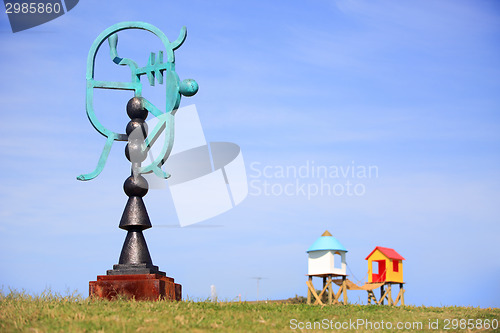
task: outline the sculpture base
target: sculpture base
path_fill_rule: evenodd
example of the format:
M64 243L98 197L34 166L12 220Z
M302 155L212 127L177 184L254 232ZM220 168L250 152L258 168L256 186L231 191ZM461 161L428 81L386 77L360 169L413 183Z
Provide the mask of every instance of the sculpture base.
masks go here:
M143 274L141 275L148 274L156 274L166 276L165 272L159 270L158 266L153 265L151 264L141 263L139 264L119 264L113 265L113 270L107 270L107 275L130 275Z
M89 297L105 298L111 300L117 297L133 298L136 300L156 300L163 299L180 301L182 298L182 289L181 285L175 283L173 278L168 277L157 274L132 274L128 275L103 275L97 276L97 281L89 281Z

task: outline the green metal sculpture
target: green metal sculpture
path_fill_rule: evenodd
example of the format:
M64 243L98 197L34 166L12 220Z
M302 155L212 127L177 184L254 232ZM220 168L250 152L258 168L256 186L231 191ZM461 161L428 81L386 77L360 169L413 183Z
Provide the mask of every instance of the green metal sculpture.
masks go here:
M126 282L133 284L133 296L139 299L146 296L140 293L144 280L160 279L163 286L162 291L146 297L156 300L159 296L174 299L181 299L181 286L174 283L172 278L165 279L166 274L153 264L144 236L143 231L152 227L143 199L148 191L148 182L141 174L152 173L165 179L170 176L161 169L169 156L173 145L174 133L174 116L180 104L181 95L192 96L198 91L198 84L193 80L180 81L175 69L174 50L180 47L186 38L186 27L182 28L179 36L173 43L157 28L144 22L122 22L114 25L102 32L94 42L89 52L87 63L87 73L86 110L88 118L96 130L107 138L96 168L92 173L79 175L76 179L84 181L93 179L100 174L104 167L114 141L127 141L125 155L131 163L131 175L125 181L123 187L125 194L129 197L118 227L127 231L118 263L105 273L109 276L123 275L116 279L99 276L97 281L90 281L90 294L107 297L118 292L130 292L129 284L123 285L124 275L128 275ZM125 128L125 135L108 129L97 119L94 109L94 89L113 89L134 91L126 106L126 110L130 120ZM139 29L148 31L159 37L166 49L157 55L152 52L146 65L140 68L134 60L119 57L117 48L118 40L117 32L129 29ZM131 72L131 80L127 82L98 81L94 77L95 60L99 48L106 39L109 41L111 60L117 65L128 66ZM155 85L155 82L165 85L166 99L165 109L161 110L142 96L142 87L141 79L145 75L150 85ZM163 132L165 141L161 144L161 152L154 157L151 163L143 165L150 149ZM159 121L149 134L145 120L150 112ZM166 284L171 286L166 289Z
M114 132L103 126L94 113L93 99L94 89L113 89L134 91L134 96L144 109L159 119L154 129L147 135L141 148L141 152L146 154L162 132L165 131L165 139L160 153L150 164L143 166L138 163L132 163L133 173L138 175L152 172L158 176L164 178L170 177L161 168L168 157L172 148L174 135L174 116L180 103L181 95L192 96L198 91L198 84L191 79L181 81L175 71L175 64L174 51L182 45L186 37L187 33L185 26L181 30L179 36L174 42L170 42L163 32L151 24L140 22L123 22L114 25L103 31L95 40L88 54L86 77L87 81L86 104L87 115L94 128L107 139L96 168L93 172L81 175L76 178L82 181L90 180L98 176L103 169L114 141L129 141L129 135ZM156 35L162 42L165 48L166 56L166 62L164 62L164 52L160 51L157 59L155 53L151 53L147 66L140 67L131 59L119 57L117 49L118 39L117 32L128 29L139 29L148 31ZM131 82L124 82L99 81L94 79L95 58L100 47L106 39L108 39L112 61L119 65L128 66L131 71ZM166 94L166 104L164 112L158 108L142 96L142 84L140 79L143 75L147 76L150 85L154 86L156 79L159 84L165 84Z

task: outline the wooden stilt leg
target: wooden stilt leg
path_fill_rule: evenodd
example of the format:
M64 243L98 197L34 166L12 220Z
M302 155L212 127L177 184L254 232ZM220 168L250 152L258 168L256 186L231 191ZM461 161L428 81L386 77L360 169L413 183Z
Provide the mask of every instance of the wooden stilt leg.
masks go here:
M325 290L327 283L327 278L325 275L323 278L323 290L321 291ZM323 298L322 299L323 301Z
M323 293L323 292L319 295L317 294L313 284L312 283L312 279L308 281L307 280L307 284L311 293L315 300L313 304L318 304L323 305L322 300L321 302L321 297Z
M330 285L329 283L326 283L326 276L324 279L324 286L322 290L318 296L317 295L317 299L314 304L318 303L319 304L324 304L323 301L323 296L325 293L327 289Z
M341 284L339 279L334 280L334 275L330 274L326 274L325 276L320 275L323 279L323 288L319 294L316 290L312 282L313 275L308 276L308 280L306 283L308 287L307 294L307 304L317 304L321 305L328 304L335 304L340 303L346 305L348 304L347 286L348 286L347 280L347 276L342 276ZM376 302L378 302L372 290L368 291L368 303L371 303L372 298ZM335 292L333 285L335 283L340 284L339 289ZM340 298L343 293L343 299ZM385 298L386 294L383 295Z
M368 290L368 304L371 304L372 299L377 305L377 300L373 291L374 290Z
M337 292L334 296L334 300L333 304L340 303L340 297L342 292L342 288L340 287Z
M396 305L397 307L399 300L400 302L401 296L401 289L400 289L397 296L395 302L394 300L394 305Z
M405 305L404 300L404 293L405 291L402 283L401 285L400 283L401 302L402 307L403 306Z
M346 280L346 276L343 276L342 280L343 280L342 282L343 296L344 305L347 305L347 300L348 302L347 295L347 291Z
M387 286L387 303L388 305L392 305L392 285L389 283Z
M307 292L307 304L311 304L311 297L312 295L310 289L309 284L312 284L312 276L309 276L308 279L308 284L307 282L308 287Z
M388 290L383 290L381 286L381 294L380 300L376 303L379 304L384 305L384 300L387 296ZM383 291L385 292L382 293L382 291Z
M332 275L329 275L329 279L328 296L328 304L332 305L333 288L333 286Z

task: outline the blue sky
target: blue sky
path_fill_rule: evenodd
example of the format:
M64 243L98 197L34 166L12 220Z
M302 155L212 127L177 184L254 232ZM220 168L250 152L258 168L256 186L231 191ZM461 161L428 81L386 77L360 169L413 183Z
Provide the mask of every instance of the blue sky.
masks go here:
M151 190L145 199L154 228L144 231L154 263L183 285L184 296L203 299L210 296L210 285L214 284L221 299L256 299L256 276L265 277L260 283L260 298L278 299L306 294L307 249L327 228L347 249L351 280L363 280L367 270L365 258L376 245L393 248L405 257L406 300L409 304L499 306L499 288L500 178L500 6L496 1L272 1L184 1L82 1L66 15L33 29L12 34L5 13L0 20L0 58L2 115L0 181L0 285L37 293L48 287L57 292L77 290L86 296L89 282L117 263L125 232L117 227L127 199L121 187L130 170L121 143L115 143L104 172L92 182L78 182L75 176L93 170L105 140L92 128L85 115L85 69L88 50L99 33L116 22L136 20L154 24L173 41L184 24L188 30L187 41L176 52L176 68L180 78L195 78L201 87L196 96L182 99L181 106L195 103L208 141L228 141L240 144L250 181L268 181L277 186L298 181L292 177L259 179L251 167L303 166L308 163L325 166L377 166L377 177L350 180L363 186L365 193L359 196L318 195L309 199L301 195L250 195L235 209L192 227L179 228L169 190ZM122 132L128 120L123 107L130 96L123 92L107 92L100 97L98 114L109 127ZM120 33L119 51L145 65L150 51L158 52L160 44L145 32ZM127 71L110 63L105 44L96 62L96 76L105 80L127 80ZM365 293L349 292L352 302L367 302ZM152 101L160 103L162 94L150 88ZM345 183L346 179L325 179L329 182ZM298 179L307 184L320 180Z

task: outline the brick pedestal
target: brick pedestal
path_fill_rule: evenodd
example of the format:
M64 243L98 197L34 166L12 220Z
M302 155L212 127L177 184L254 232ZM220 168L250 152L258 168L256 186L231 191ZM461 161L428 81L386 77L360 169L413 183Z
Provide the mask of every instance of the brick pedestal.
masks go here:
M97 276L97 281L89 281L89 296L112 299L118 295L139 300L156 300L160 299L177 300L182 300L182 289L181 285L175 283L173 278L168 277L157 274L132 274L128 275L105 275Z

